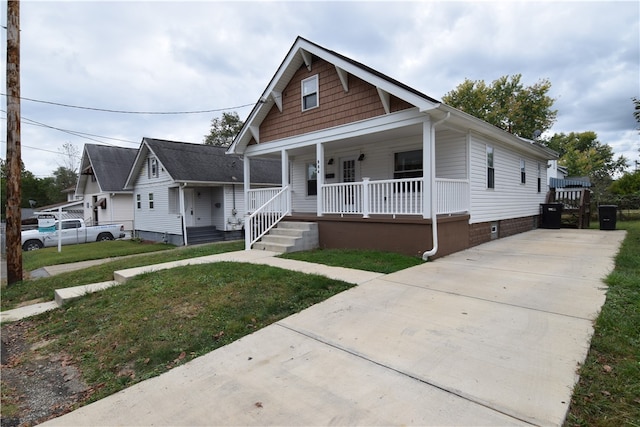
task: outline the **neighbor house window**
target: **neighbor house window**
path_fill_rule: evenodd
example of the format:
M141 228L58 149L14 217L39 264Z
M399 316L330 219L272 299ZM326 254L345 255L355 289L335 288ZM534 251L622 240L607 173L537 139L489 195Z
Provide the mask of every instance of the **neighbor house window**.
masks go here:
M412 178L423 177L423 150L411 150L413 151L399 152L394 154L394 179Z
M149 158L148 161L149 165L148 163L149 178L155 177L159 177L158 164L158 160L154 158Z
M179 200L178 196L179 190L177 187L171 187L173 188L168 188L168 210L169 214L175 214L179 213Z
M313 108L318 107L318 75L302 80L302 110L305 111Z
M494 150L492 146L487 145L486 148L487 170L487 188L491 189L495 188L495 181L494 158Z
M520 180L521 184L526 184L526 166L525 161L526 160L522 159L520 161Z
M306 165L306 171L307 193L308 196L317 196L317 168L316 164L310 164L312 163Z
M136 196L136 201L137 209L141 209L141 196L142 195L138 194Z
M149 209L153 209L154 207L154 195L153 193L149 193L148 195Z

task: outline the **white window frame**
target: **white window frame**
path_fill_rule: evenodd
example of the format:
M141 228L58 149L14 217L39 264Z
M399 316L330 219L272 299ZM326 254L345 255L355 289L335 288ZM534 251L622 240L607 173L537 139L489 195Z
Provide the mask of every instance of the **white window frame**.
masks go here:
M313 76L305 79L301 81L301 103L302 111L307 111L319 107L319 78L317 74ZM305 100L315 95L315 105L310 106L306 107ZM307 88L312 90L305 94L305 83L315 82L315 87Z
M148 193L148 197L149 209L154 209L154 193Z
M495 151L493 145L486 145L486 151L487 173L487 180L486 184L488 189L495 189Z
M307 163L305 167L305 171L306 193L307 196L313 197L317 196L318 191L317 180L317 165L314 163ZM315 183L312 188L312 183ZM315 191L309 191L313 189ZM312 178L315 177L315 179Z
M149 158L148 169L148 177L151 178L155 178L159 177L159 167L158 160L155 158Z
M520 184L525 185L526 183L526 163L525 159L520 159Z
M141 194L136 194L136 199L137 209L141 209Z
M422 177L424 173L423 156L423 149L417 149L394 153L394 179L413 178ZM421 167L411 167L414 166L418 166L411 163L408 166L401 162L400 156L405 155L406 159L410 159L410 156L415 156L415 159L419 160L419 166Z

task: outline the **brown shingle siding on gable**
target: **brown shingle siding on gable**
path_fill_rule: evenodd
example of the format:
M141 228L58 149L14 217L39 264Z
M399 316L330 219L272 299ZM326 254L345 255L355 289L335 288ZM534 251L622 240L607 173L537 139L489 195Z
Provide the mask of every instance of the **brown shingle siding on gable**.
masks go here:
M350 74L348 80L349 91L345 93L334 65L322 60L314 60L311 72L304 66L297 71L282 94L283 113L274 106L263 121L260 127L260 136L261 142L266 142L329 128L379 116L384 114L383 105L374 86ZM303 112L301 104L301 81L317 74L319 78L319 107ZM392 111L399 111L413 106L392 96L391 103Z

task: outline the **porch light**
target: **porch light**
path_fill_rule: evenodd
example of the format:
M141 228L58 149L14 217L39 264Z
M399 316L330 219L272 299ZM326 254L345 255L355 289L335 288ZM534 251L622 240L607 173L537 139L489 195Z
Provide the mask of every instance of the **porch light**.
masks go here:
M330 158L327 163L328 165L332 165L334 163L334 159L332 158Z
M365 154L363 153L361 153L358 158L357 160L359 161L363 161L365 157Z

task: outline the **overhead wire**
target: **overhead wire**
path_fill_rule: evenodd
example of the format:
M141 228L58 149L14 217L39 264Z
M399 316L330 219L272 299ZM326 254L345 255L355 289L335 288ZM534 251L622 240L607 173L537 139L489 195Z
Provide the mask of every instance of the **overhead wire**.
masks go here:
M18 97L21 100L69 108L93 111L105 112L123 114L157 115L179 115L198 114L211 113L232 110L243 108L255 105L254 103L224 108L208 109L204 110L182 111L167 112L153 111L134 111L111 109L81 106L69 104L23 97ZM9 96L4 93L0 93L1 96Z

